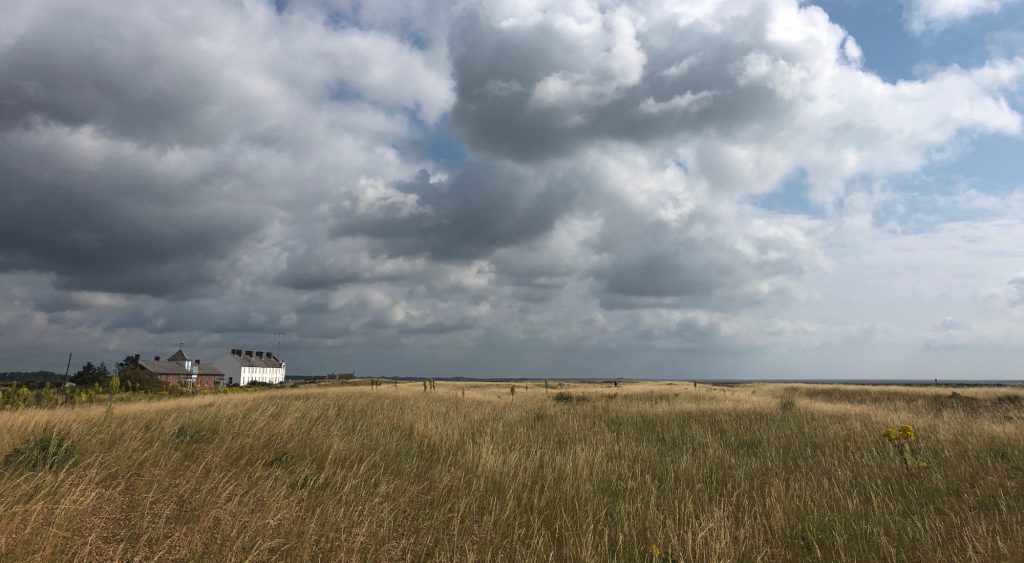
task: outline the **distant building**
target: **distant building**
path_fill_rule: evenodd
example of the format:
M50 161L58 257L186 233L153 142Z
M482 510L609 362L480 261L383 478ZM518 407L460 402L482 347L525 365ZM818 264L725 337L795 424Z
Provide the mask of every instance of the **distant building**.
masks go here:
M170 385L180 385L197 389L210 389L224 385L224 373L214 365L204 364L198 359L191 359L181 348L164 361L157 355L152 360L140 359L139 355L135 356L137 366L142 369L151 372L160 380Z
M286 364L269 352L237 349L233 349L215 362L215 366L225 374L225 385L239 385L244 386L254 382L259 382L273 384L283 383L285 379Z

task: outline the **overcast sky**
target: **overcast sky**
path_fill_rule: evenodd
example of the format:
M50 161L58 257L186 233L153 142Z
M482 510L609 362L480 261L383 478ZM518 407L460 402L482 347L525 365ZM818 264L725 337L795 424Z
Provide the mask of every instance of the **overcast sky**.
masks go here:
M193 355L211 361L229 348L278 349L293 373L354 370L365 375L605 377L822 377L1021 378L1024 356L1024 2L1008 0L747 0L215 1L16 0L5 2L0 25L0 370L63 369L66 358L112 362L132 353L167 356L182 342Z

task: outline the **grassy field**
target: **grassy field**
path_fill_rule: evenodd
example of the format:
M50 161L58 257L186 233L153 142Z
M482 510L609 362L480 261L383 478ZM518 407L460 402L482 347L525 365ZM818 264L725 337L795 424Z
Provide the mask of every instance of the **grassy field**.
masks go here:
M561 389L505 384L441 383L430 393L419 382L379 387L340 385L56 409L30 409L0 414L0 561L265 561L493 561L746 561L813 560L914 561L1023 561L1024 551L1024 395L1019 388L966 389L781 385L698 386L685 383L569 384ZM884 438L883 430L912 424L915 439Z

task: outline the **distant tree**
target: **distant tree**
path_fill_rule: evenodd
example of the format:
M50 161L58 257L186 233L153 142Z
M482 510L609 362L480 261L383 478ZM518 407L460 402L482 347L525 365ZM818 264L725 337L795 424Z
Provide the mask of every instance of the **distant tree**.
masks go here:
M138 364L135 356L131 355L127 355L125 359L121 361L116 364L116 372L120 372L137 368Z
M10 372L0 373L0 383L15 382L37 382L41 383L46 382L59 382L63 383L65 377L63 373L58 373L47 371L37 371L33 372Z
M108 369L102 361L98 366L94 365L90 362L86 362L86 364L78 371L74 375L70 380L73 383L80 386L90 386L95 384L106 385L110 374Z

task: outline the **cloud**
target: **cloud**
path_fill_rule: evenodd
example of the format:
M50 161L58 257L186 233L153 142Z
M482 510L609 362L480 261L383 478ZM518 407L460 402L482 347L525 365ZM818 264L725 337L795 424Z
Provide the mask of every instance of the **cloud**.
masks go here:
M451 180L434 181L426 170L421 170L413 180L365 190L342 202L334 208L332 235L371 237L385 255L408 255L425 254L442 259L466 259L484 256L496 249L527 242L549 231L570 206L576 192L570 183L561 183L556 188L534 179L527 170L490 163L466 163Z
M450 40L457 96L453 109L454 123L472 145L506 158L530 162L570 154L601 141L623 141L675 150L717 190L768 191L794 170L805 169L822 202L835 197L847 180L865 174L882 175L919 169L939 149L970 132L1020 133L1021 118L1004 97L1019 86L1024 67L1023 59L995 60L978 69L947 68L920 80L888 83L860 68L861 52L855 41L819 8L788 2L737 2L653 6L613 15L633 22L613 35L609 12L551 8L521 9L512 13L471 11L459 18ZM639 49L644 55L629 58L628 73L608 71L610 44ZM555 102L563 94L574 101L568 108Z
M907 0L905 7L905 18L910 29L915 33L920 34L927 30L940 31L956 23L978 15L997 13L1007 6L1016 3L1018 0Z
M463 372L534 348L641 357L649 369L671 369L683 353L707 368L757 366L776 349L815 349L883 333L916 350L932 330L844 310L829 318L822 294L844 303L833 284L859 297L858 282L882 297L908 280L897 266L920 251L986 269L984 291L1005 301L1006 262L979 262L966 225L904 219L906 229L929 227L931 236L892 233L879 226L878 208L888 202L926 206L876 187L947 158L978 135L1020 135L1023 124L1017 105L1024 63L1009 52L972 68L939 68L915 80L887 82L863 67L859 44L821 8L792 0L680 2L328 2L180 2L171 7L51 0L14 3L0 24L0 329L6 345L42 352L70 343L120 353L190 339L206 354L285 329L287 344L316 360L299 369L321 369L332 350L408 373L420 367L413 350ZM968 191L929 205L990 214L974 223L991 246L1002 248L1012 198ZM765 196L810 198L806 213L781 213L760 203ZM538 358L531 371L580 363L551 350L551 365ZM456 144L464 159L436 155L443 143ZM946 313L985 326L965 309ZM451 348L464 364L430 351ZM939 269L935 278L950 281L958 272ZM730 351L730 361L714 360L712 351Z
M9 20L0 65L0 143L3 147L3 189L0 193L0 269L53 272L60 287L161 295L180 293L228 282L239 270L248 268L246 254L266 245L263 236L288 236L295 225L289 215L339 188L336 182L387 167L404 172L389 144L409 143L415 131L414 119L430 124L451 102L445 64L385 33L352 29L334 30L307 15L276 16L270 4L181 4L156 19L145 5L118 8L71 1L19 6L20 19ZM380 69L360 63L372 55L380 57Z
M155 17L149 5L113 6L75 0L55 0L21 10L24 19L10 24L0 68L0 95L5 101L0 112L0 123L17 124L40 119L73 127L89 124L99 131L151 143L213 145L237 139L258 141L259 136L282 136L309 105L324 105L337 95L369 98L384 106L409 109L428 121L434 121L451 103L451 89L445 65L387 33L349 28L333 30L308 14L276 16L271 3L183 2Z
M1011 278L1008 283L1010 292L1009 302L1013 306L1019 306L1024 305L1024 274L1019 274Z
M0 196L0 269L53 272L58 285L65 288L152 294L156 295L201 289L229 273L234 261L232 255L242 249L258 227L240 216L254 207L244 204L233 206L217 201L194 206L177 200L194 181L182 154L152 155L125 144L98 139L87 130L76 131L48 127L0 135Z

